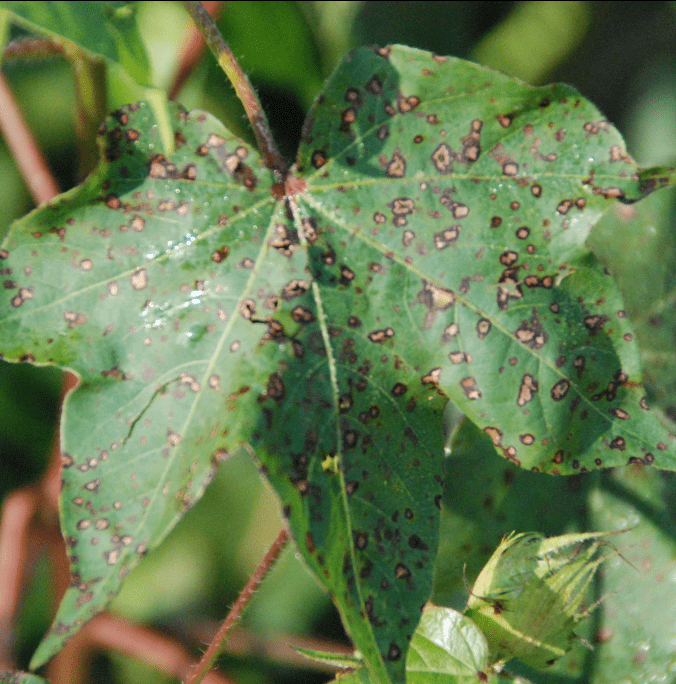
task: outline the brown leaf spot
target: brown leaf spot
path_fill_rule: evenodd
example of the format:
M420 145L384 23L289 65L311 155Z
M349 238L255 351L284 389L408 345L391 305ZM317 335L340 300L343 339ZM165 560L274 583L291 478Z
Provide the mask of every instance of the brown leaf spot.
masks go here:
M476 325L476 330L478 339L482 340L486 338L490 331L492 326L490 321L485 318L480 318Z
M626 442L624 438L620 437L617 437L611 441L609 445L611 449L616 449L622 451L624 451L626 447Z
M115 565L119 560L120 552L120 548L116 548L110 551L104 552L103 556L106 564L111 565Z
M626 420L630 419L630 414L626 411L622 409L618 408L609 408L609 413L615 417L621 420Z
M396 579L406 579L411 578L412 574L410 570L406 565L402 563L398 563L395 567L395 571L394 571Z
M354 271L345 265L340 265L340 272L341 274L338 282L342 285L346 286L350 284L354 280L355 276Z
M367 548L369 539L368 538L368 533L356 530L353 533L355 547L359 550L363 550Z
M495 427L489 426L484 428L484 432L490 436L492 440L494 445L497 447L501 446L503 438L503 432Z
M368 339L375 343L381 343L394 336L394 330L390 327L387 328L373 331L368 334Z
M573 206L574 203L572 199L562 199L557 207L557 212L562 215L566 215L570 210Z
M442 371L441 367L435 367L430 370L426 375L421 378L421 383L426 384L431 383L436 385L439 383Z
M607 315L592 315L584 318L583 322L590 332L590 333L594 334L598 331L603 329L606 322L610 320Z
M365 86L366 91L374 95L380 95L383 91L383 84L381 80L377 75L373 75L367 82Z
M429 546L416 534L414 534L409 537L408 541L409 547L416 550L420 550L425 551L429 550Z
M328 158L326 154L323 150L314 150L311 156L311 164L315 169L319 169L324 166L328 162Z
M309 289L310 285L307 281L301 280L291 280L282 289L281 293L284 300L289 301L294 298L301 296Z
M567 394L569 390L570 386L569 380L563 378L554 385L551 390L551 396L554 401L559 401L563 399Z
M114 194L110 194L104 198L105 205L111 209L116 210L120 208L122 204L117 195Z
M298 323L304 324L308 324L314 322L315 317L311 311L306 307L298 305L292 310L291 315L294 321Z
M453 168L453 163L456 159L456 156L452 149L445 143L441 143L432 154L431 158L434 165L438 172L442 174L448 174L452 172Z
M406 162L399 149L395 150L391 159L386 162L386 175L391 178L403 178L406 171Z
M407 387L405 383L397 382L393 387L391 391L394 397L401 397L405 395L407 391Z
M86 323L88 319L86 315L82 313L72 311L68 311L63 314L64 319L67 323L69 328L72 328L78 325L82 325Z
M531 374L524 374L519 390L517 401L518 406L523 406L534 398L534 394L538 392L539 387L538 383Z
M229 246L223 246L211 255L211 260L216 263L220 263L228 256L229 252Z
M83 485L83 488L87 489L90 492L94 494L98 493L98 489L102 481L101 478L97 478Z
M460 381L460 385L466 397L471 400L477 400L481 398L482 394L476 383L475 377L470 376L465 378Z
M447 247L458 239L461 229L461 225L453 225L442 231L434 234L434 243L437 250L443 249Z
M452 290L434 285L431 281L422 280L423 288L417 294L416 301L424 305L430 311L443 311L449 309L455 302L457 298Z
M389 645L388 651L386 656L386 660L392 662L397 661L401 658L402 654L401 648L393 641Z
M499 114L496 118L500 125L504 128L506 128L510 126L515 115L513 114Z
M459 333L459 327L456 323L452 323L444 329L440 339L440 344L446 344L452 341Z
M420 97L414 96L404 97L401 93L397 93L396 97L397 105L400 113L404 114L409 112L416 108L420 103Z
M132 286L134 290L142 290L146 288L148 284L148 278L147 273L145 268L136 268L132 273L130 277L130 281Z

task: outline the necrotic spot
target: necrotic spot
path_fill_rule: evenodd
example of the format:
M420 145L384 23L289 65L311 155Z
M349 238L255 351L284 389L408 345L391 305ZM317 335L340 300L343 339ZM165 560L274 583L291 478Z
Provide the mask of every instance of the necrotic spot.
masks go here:
M393 386L392 391L393 396L400 397L407 393L407 386L403 383L398 382Z
M409 537L408 544L413 549L425 551L430 549L428 546L418 535L414 534Z

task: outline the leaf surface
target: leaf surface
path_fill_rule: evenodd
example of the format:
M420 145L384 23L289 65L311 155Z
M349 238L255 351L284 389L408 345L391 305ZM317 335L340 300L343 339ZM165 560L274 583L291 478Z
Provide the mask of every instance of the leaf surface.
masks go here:
M488 645L482 632L469 618L449 608L428 605L425 609L418 627L412 641L407 663L407 683L412 684L459 684L479 682L477 675L487 670L488 660Z
M591 226L614 198L632 202L671 179L668 170L638 171L616 130L572 88L558 85L535 88L478 66L397 46L376 52L358 50L340 66L310 115L299 154L299 169L308 176L308 200L319 226L338 224L347 237L336 251L336 263L348 268L353 260L367 260L369 291L383 291L389 270L398 274L399 297L388 312L379 311L383 329L390 329L395 349L405 336L410 365L420 369L420 382L438 385L474 422L490 435L497 449L521 467L562 474L625 463L632 458L669 468L674 466L667 433L645 410L637 349L615 284L583 244Z
M102 133L103 162L86 183L16 223L0 249L6 279L0 317L0 349L7 359L56 364L78 373L80 385L67 401L63 419L64 485L61 504L73 579L51 632L32 661L36 666L48 659L77 627L107 604L126 574L200 496L218 462L244 441L254 445L261 467L277 491L302 555L330 592L375 681L404 681L408 645L430 592L442 485L442 412L449 395L490 438L499 452L520 466L565 474L639 459L667 469L674 466L669 436L641 406L639 359L616 288L583 245L589 227L613 198L633 200L670 180L667 172L638 173L615 130L572 89L558 85L535 89L475 65L402 47L359 51L347 57L324 89L306 124L294 178L284 188L254 152L209 115L171 105L168 125L143 104L115 111Z

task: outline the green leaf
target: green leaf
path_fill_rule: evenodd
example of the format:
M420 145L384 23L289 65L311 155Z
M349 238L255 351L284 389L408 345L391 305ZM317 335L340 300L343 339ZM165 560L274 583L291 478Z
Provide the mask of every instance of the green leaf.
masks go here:
M676 577L676 526L674 522L675 481L671 474L655 472L639 465L602 474L599 485L590 491L589 522L595 528L626 528L621 540L623 555L631 565L616 558L604 566L601 595L606 597L599 608L602 619L588 638L594 643L592 684L609 684L626 679L630 681L672 681L675 670L673 616L676 609L676 594L672 585Z
M618 554L614 549L601 540L605 533L571 534L548 538L538 533L509 534L500 544L476 580L467 605L467 614L487 636L495 661L508 661L515 657L536 668L550 666L571 648L576 638L573 629L588 614L580 607L599 564ZM604 546L604 553L596 554Z
M32 674L23 672L0 672L0 684L47 684L47 680Z
M452 609L429 604L424 607L421 619L411 642L406 665L406 684L473 684L489 681L488 664L488 645L482 632L469 618ZM339 656L296 649L305 655L321 662L340 665L345 668L359 666L359 661L353 660L344 664ZM341 674L336 681L345 681L372 682L367 673L364 667L346 675Z
M535 89L475 65L402 47L377 51L362 49L348 56L325 88L306 124L290 199L256 153L204 113L137 105L118 110L108 121L102 138L103 162L86 183L16 223L0 249L6 280L0 307L0 349L7 359L55 364L78 373L81 385L69 396L63 418L64 483L61 504L73 579L51 632L34 657L35 667L49 658L78 627L108 602L127 573L200 496L218 462L243 442L250 442L281 501L302 555L332 596L374 680L403 682L408 645L430 592L442 487L442 412L449 395L490 438L500 453L523 467L565 473L641 460L666 469L675 466L668 436L651 413L642 411L638 357L616 288L583 245L590 225L615 197L631 201L670 181L669 172L638 173L614 129L573 90L561 85Z
M487 679L488 659L488 645L482 632L469 618L449 608L428 605L423 612L420 622L411 643L407 663L407 684L467 684L480 681L477 676L481 672Z
M0 10L5 9L12 13L14 21L29 31L60 39L71 41L92 55L97 55L122 65L136 82L146 84L149 78L149 65L143 42L135 19L136 3L123 1L81 2L34 2L15 0L0 1Z

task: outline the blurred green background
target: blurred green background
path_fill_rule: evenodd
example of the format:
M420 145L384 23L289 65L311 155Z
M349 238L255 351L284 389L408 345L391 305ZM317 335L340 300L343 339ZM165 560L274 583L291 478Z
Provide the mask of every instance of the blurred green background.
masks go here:
M481 62L537 85L559 80L575 86L619 128L640 165L676 165L676 10L673 3L660 2L244 2L224 3L218 25L258 90L283 154L293 160L303 120L322 84L346 51L360 45L398 43ZM281 526L277 503L244 452L225 465L202 501L130 577L110 608L132 619L153 624L180 638L195 639L200 624L221 620ZM676 190L657 193L638 205L620 205L595 228L589 244L618 278L641 345L649 398L667 420L676 420L676 367L674 351L676 289L674 237ZM44 467L53 435L60 383L59 371L0 363L0 495L37 478ZM77 183L77 148L74 127L74 87L71 66L62 59L5 63L1 66L63 190ZM244 626L263 639L290 633L318 636L345 642L341 624L331 605L289 548L246 614ZM189 18L178 2L140 2L138 20L152 63L153 85L166 89L171 83ZM229 84L211 56L206 52L177 98L187 107L207 109L244 137L251 137L247 122ZM26 597L19 633L20 666L24 668L50 620L47 567L40 565ZM324 682L328 676L298 670L256 654L224 657L220 663L238 682ZM0 137L0 234L33 206L24 182ZM149 668L117 655L95 660L95 681L154 684L169 681ZM124 103L129 91L116 73L109 73L107 86L109 110Z

